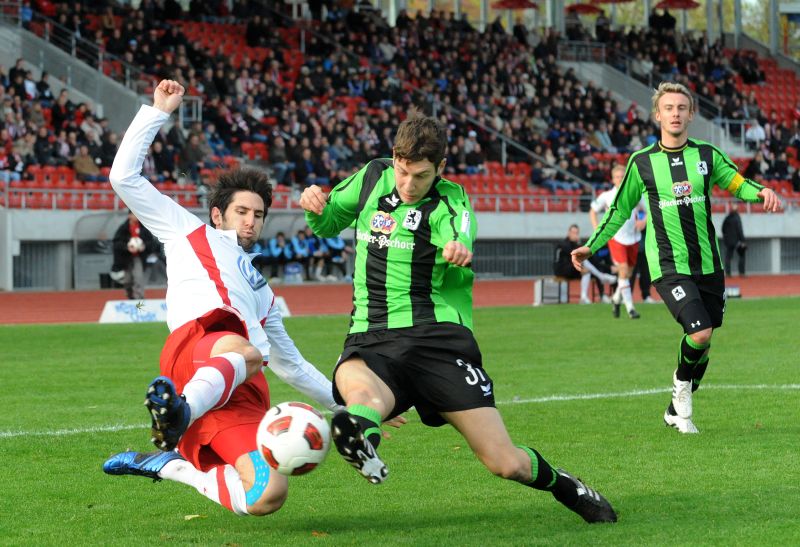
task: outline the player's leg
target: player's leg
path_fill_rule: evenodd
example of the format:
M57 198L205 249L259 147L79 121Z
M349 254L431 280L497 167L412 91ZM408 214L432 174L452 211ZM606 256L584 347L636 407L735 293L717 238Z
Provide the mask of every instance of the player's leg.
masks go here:
M380 423L394 409L396 400L392 390L376 371L371 368L361 356L355 356L344 359L337 367L334 374L334 393L347 406L346 411L336 413L332 419L332 437L338 452L369 481L375 484L383 482L388 474L388 470L376 452L381 438ZM372 366L379 370L383 368L380 363L373 362Z
M251 515L262 516L277 511L285 501L288 491L287 477L271 470L255 448L257 424L247 424L226 430L215 436L210 447L213 452L219 451L219 463L202 470L174 451L146 453L128 452L114 455L105 462L103 468L106 474L144 476L158 481L164 479L192 486L202 495L239 515Z
M186 354L180 359L184 362L174 366L168 371L170 376L163 375L156 378L149 386L145 403L151 415L152 424L151 431L153 443L159 448L166 451L174 449L183 434L190 425L210 410L224 405L230 397L234 389L255 373L259 373L263 362L263 355L247 339L231 331L209 332L197 342L191 352L191 359Z
M698 372L701 379L707 365L707 353L713 329L721 319L713 319L697 284L693 279L686 276L672 276L663 278L656 283L656 288L678 323L682 325L684 332L679 348L678 365L673 375L673 387L671 401L664 415L664 422L684 433L697 433L698 431L691 419L693 414L692 392L694 375ZM703 370L694 370L699 366Z
M634 309L630 279L632 274L636 259L636 254L638 251L638 245L624 245L612 239L608 242L608 246L612 261L617 268L618 280L618 285L615 293L612 298L613 310L613 317L618 318L620 314L620 305L624 304L629 317L633 319L639 318L639 313Z
M492 406L453 412L441 412L442 417L460 432L480 461L494 474L502 478L515 481L532 488L551 492L558 501L577 513L588 522L615 522L617 517L609 502L602 496L565 471L554 469L536 449L523 446L514 446L497 409Z

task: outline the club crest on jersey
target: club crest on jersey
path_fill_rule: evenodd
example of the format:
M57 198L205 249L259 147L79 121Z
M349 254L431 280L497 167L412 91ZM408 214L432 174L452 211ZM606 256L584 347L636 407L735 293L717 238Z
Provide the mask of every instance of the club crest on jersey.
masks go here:
M416 230L419 226L420 222L422 218L422 213L418 210L414 209L410 209L407 213L403 221L402 226L407 229L412 231Z
M704 161L699 161L696 166L697 168L697 173L701 175L707 175L708 173L708 167L706 162Z
M681 156L673 156L671 159L671 167L675 167L684 165Z
M693 189L692 184L688 181L682 181L680 182L673 183L672 189L673 193L676 197L681 197L686 196L691 194Z
M390 214L378 210L371 219L370 224L372 231L378 232L389 235L395 230L397 223Z
M249 257L243 255L238 257L237 262L239 271L254 291L255 291L263 287L268 283L266 281L260 273L251 263Z

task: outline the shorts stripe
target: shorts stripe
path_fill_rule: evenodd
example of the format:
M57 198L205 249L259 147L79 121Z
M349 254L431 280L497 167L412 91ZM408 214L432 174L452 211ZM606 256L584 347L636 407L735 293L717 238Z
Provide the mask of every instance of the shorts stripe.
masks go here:
M216 476L218 489L219 503L230 511L233 511L230 494L225 479L225 465L216 466Z

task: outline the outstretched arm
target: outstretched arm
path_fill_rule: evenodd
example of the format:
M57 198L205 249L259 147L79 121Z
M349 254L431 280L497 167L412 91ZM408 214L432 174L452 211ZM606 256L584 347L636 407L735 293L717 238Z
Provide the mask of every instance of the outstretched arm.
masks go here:
M161 127L169 118L169 114L177 108L182 100L183 87L171 80L163 80L157 87L154 93L154 106L142 106L126 132L115 157L109 177L113 189L146 227L163 242L177 236L182 236L203 224L201 220L169 198L160 193L148 180L141 176L142 166L149 147Z

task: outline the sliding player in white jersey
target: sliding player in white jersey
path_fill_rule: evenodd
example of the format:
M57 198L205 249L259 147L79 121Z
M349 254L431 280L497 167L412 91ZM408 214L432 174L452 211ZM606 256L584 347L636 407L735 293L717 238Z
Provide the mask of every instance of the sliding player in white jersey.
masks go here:
M167 261L167 323L171 332L161 353L161 375L149 385L145 403L152 417L152 440L161 451L150 453L126 452L112 456L103 466L105 473L118 475L129 474L176 481L190 485L209 498L239 515L265 515L280 509L288 492L287 477L271 471L256 450L256 428L270 405L268 385L262 370L267 364L277 376L330 410L335 408L330 381L300 354L284 327L270 287L253 265L247 252L259 238L273 194L266 174L248 168L223 173L209 195L210 226L163 194L140 175L144 158L157 132L181 102L185 89L175 81L163 80L154 91L154 107L142 106L128 129L116 155L110 176L113 188L146 227L164 244Z

